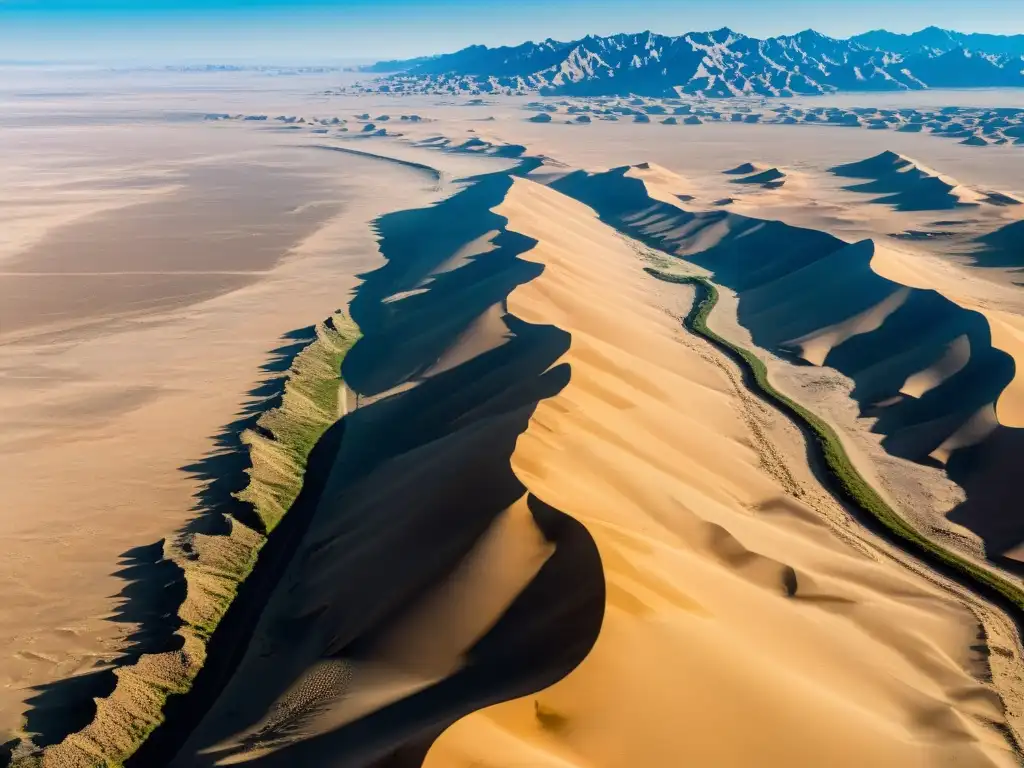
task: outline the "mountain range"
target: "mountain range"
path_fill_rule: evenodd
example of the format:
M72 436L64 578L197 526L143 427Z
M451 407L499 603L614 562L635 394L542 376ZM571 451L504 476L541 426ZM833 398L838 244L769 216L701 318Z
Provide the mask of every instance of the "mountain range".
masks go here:
M547 40L493 48L477 44L449 54L374 64L363 71L393 74L377 87L391 91L454 91L520 93L533 92L573 95L623 95L672 96L686 93L717 97L745 95L782 96L850 91L889 91L934 88L1024 87L1024 35L967 34L931 27L909 35L876 30L847 39L832 38L810 29L793 35L759 39L727 29L670 36L649 32L586 37L570 42Z

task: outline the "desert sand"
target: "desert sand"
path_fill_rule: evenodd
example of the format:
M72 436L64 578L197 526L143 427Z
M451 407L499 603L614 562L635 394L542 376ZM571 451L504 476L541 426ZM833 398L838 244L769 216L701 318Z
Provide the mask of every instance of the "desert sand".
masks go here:
M0 255L0 412L4 425L0 484L16 513L3 520L7 559L2 707L17 765L67 766L134 751L140 713L125 686L94 714L88 700L109 695L117 679L146 679L168 654L205 655L172 619L197 594L184 543L212 519L260 533L245 499L230 499L248 459L240 433L273 404L274 386L312 337L309 329L341 308L362 336L343 359L337 423L314 448L301 497L267 541L287 541L274 574L240 597L234 652L209 655L219 683L201 683L128 765L370 766L1017 765L1024 714L1019 619L860 524L822 477L797 426L751 390L732 361L682 326L694 289L655 280L644 268L709 277L723 294L709 324L765 362L774 385L833 425L860 472L916 530L978 568L1020 585L1015 557L1024 535L1014 510L1024 407L1024 306L1016 279L1024 153L1012 144L973 146L914 131L863 130L779 121L565 122L553 100L359 94L308 79L277 89L239 77L213 93L182 80L158 98L148 77L101 107L35 102L8 117L24 142L45 142L7 170L4 215L13 223ZM196 551L197 573L210 574L210 550Z

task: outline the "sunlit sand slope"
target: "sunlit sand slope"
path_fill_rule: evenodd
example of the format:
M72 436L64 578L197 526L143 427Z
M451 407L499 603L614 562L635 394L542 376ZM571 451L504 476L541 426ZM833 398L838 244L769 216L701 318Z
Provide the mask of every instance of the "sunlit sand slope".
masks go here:
M1003 743L980 720L1000 717L998 700L971 677L979 661L970 649L975 624L963 608L887 561L874 562L838 542L800 502L786 495L759 466L734 397L719 370L679 340L678 322L654 303L650 285L631 249L583 205L528 181L517 181L498 211L509 219L508 227L539 242L525 257L545 265L542 275L513 292L508 309L528 321L550 320L570 333L572 343L562 359L573 372L565 389L539 404L511 459L523 484L584 523L599 548L608 592L604 621L594 649L577 669L545 692L475 713L446 730L427 755L428 768L483 766L574 766L1013 765Z

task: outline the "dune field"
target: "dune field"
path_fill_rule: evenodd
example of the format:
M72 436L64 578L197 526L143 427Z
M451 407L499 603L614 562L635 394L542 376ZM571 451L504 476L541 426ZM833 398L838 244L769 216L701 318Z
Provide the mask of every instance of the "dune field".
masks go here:
M572 99L571 119L533 120L568 108L554 99L360 93L327 74L287 82L231 74L142 76L116 98L25 100L2 93L15 145L6 168L0 267L0 484L7 502L0 714L12 766L495 766L1017 766L1023 754L1024 519L1015 513L1024 420L1024 301L1018 277L1024 255L1024 152L1010 142L982 147L912 130L862 130L773 119L665 124L577 119L588 99ZM832 436L820 442L797 412L808 414ZM961 120L997 107L963 102ZM940 106L908 102L908 117Z

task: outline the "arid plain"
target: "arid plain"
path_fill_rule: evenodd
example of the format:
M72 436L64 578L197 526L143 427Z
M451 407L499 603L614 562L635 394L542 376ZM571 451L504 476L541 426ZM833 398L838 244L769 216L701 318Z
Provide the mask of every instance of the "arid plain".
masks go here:
M360 93L348 74L28 71L0 95L0 543L0 725L13 765L489 766L1016 766L1024 717L1021 473L1024 384L1016 370L1024 351L1024 148L872 125L880 110L947 111L971 126L1015 97L998 91L801 99L787 108L866 108L853 126L783 122L775 100L628 102L656 117L680 108L764 114L763 121L577 120L616 100ZM781 401L793 403L835 432L831 444Z

